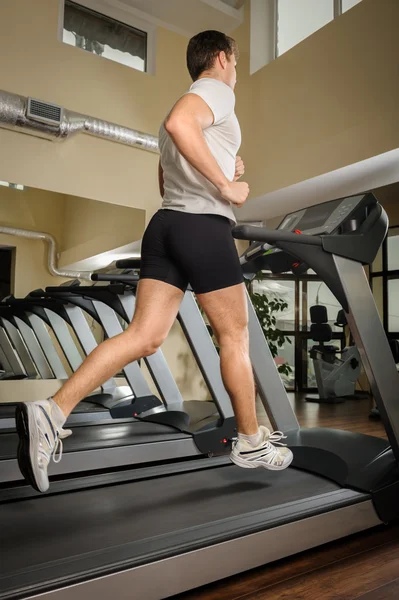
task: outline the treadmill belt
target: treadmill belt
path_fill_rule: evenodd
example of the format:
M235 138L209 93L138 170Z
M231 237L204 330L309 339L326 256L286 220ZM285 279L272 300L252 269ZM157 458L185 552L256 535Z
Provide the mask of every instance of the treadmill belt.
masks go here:
M216 468L134 482L54 496L50 496L2 505L0 512L0 529L2 542L0 550L0 598L10 598L11 590L32 585L32 590L52 589L61 576L65 581L82 581L90 573L111 572L122 558L124 565L140 564L161 549L166 554L177 553L177 540L187 539L191 544L200 543L202 529L207 527L207 544L211 543L208 528L219 525L221 538L232 526L237 527L244 517L261 519L262 529L267 528L267 518L263 511L292 503L291 512L299 519L297 506L305 505L306 499L331 494L331 503L362 501L366 496L347 491L346 499L340 496L341 488L326 479L293 469L280 472L270 472L263 470L246 470L229 465Z
M87 426L81 426L73 428L73 436L64 440L64 453L106 448L128 446L132 445L174 440L185 438L191 438L190 435L182 433L171 427L150 423L137 421L133 422L102 424L95 424ZM18 435L14 432L5 432L0 434L0 460L11 459L15 459L18 445Z

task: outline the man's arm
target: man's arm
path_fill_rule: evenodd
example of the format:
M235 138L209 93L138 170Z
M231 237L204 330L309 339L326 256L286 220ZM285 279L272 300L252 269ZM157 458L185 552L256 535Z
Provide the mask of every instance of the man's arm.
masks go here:
M165 128L179 151L187 161L217 188L224 199L237 205L243 204L248 196L249 188L245 182L230 182L225 176L211 152L203 135L203 130L207 128L213 124L214 118L212 111L204 100L196 94L187 94L178 101L165 121Z
M163 170L161 165L161 161L159 161L158 170L158 176L159 188L160 194L163 199L164 196L164 181Z

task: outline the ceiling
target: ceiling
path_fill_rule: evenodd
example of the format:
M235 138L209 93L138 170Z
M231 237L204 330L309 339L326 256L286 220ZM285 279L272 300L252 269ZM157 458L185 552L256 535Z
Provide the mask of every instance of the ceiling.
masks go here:
M152 23L180 33L189 37L200 31L210 29L220 30L228 34L238 27L243 22L243 0L95 0L100 8L105 4L116 9L129 12L139 18L144 19Z
M377 188L399 182L399 148L394 150L316 177L269 193L257 198L250 200L240 209L235 210L236 216L240 223L257 222L265 222L276 217L280 217L298 209Z

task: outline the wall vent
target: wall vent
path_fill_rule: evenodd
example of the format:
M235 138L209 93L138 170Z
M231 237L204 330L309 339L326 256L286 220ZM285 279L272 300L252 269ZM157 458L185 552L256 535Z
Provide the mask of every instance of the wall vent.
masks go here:
M31 98L28 98L27 117L33 120L39 121L45 123L59 126L61 124L63 117L63 110L60 106Z

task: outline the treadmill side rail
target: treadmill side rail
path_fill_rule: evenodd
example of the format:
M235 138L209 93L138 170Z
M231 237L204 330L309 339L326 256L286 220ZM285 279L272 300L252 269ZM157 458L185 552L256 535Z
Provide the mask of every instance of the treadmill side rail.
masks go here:
M361 264L345 258L333 256L334 262L349 305L349 311L346 315L348 323L356 345L360 353L363 365L367 375L373 395L382 418L396 461L399 462L399 404L398 400L399 376L387 338L364 270Z

